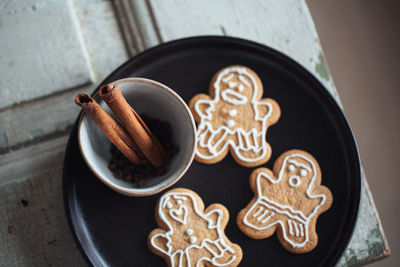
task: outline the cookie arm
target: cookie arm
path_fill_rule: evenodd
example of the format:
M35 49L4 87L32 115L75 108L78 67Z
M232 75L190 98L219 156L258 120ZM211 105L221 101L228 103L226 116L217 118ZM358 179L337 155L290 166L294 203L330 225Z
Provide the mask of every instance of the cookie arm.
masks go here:
M201 118L205 118L209 120L211 120L211 110L210 110L212 105L211 103L211 99L208 95L202 94L198 94L191 99L189 103L189 107L192 112L193 115L196 122L200 122Z
M209 222L209 227L214 227L219 226L222 230L225 227L229 219L229 214L227 210L223 205L219 204L211 204L205 211L205 216Z
M207 214L206 217L209 221L209 227L216 227L221 219L223 215L221 211L222 210L213 210Z
M149 234L148 239L149 246L151 250L155 253L159 255L165 254L166 255L170 255L168 246L169 240L167 236L166 235L164 230L158 228L154 230Z
M280 116L280 108L276 101L272 99L268 98L255 103L254 105L255 113L255 119L260 121L267 120L269 121L269 124L273 124L277 122Z

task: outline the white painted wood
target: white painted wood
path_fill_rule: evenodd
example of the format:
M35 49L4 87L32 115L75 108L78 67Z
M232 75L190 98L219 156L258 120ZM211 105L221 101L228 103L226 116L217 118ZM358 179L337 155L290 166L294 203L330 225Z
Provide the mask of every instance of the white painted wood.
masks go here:
M97 0L71 0L77 16L85 45L86 45L92 67L95 75L95 79L93 82L96 86L117 67L123 63L128 59L127 49L123 40L113 6L111 1Z
M66 143L67 145L68 136L63 136L52 140L38 144L6 154L0 155L0 186L14 181L53 171L62 168Z
M3 76L0 80L0 109L16 103L29 100L59 91L90 83L93 78L86 50L82 41L74 12L69 1L3 1L0 10L0 19L1 23L0 34L0 51L2 51L0 58L0 72Z
M0 192L0 220L1 224L0 231L0 266L87 266L82 256L74 243L72 235L68 226L63 205L62 191L61 168L31 176L29 178L13 182L2 186Z
M9 108L0 111L0 148L14 146L50 136L57 132L63 132L74 120L79 110L73 103L73 99L78 91L90 91L107 74L127 58L127 51L132 54L159 43L182 37L204 34L230 35L253 40L273 47L291 56L317 76L334 96L339 100L336 90L325 64L314 25L304 1L254 0L243 1L213 0L191 1L177 0L115 0L115 5L125 38L126 49L110 2L98 0L70 0L69 5L77 19L77 35L87 52L92 81L91 85L67 91ZM66 141L65 136L9 153L0 156L0 225L6 225L0 229L0 266L28 266L32 265L79 266L85 265L74 244L65 220L62 203L61 184L62 158ZM364 176L363 177L360 216L351 242L340 262L339 266L349 266L367 263L388 254L388 249L377 213ZM11 8L21 4L10 0L2 0L0 4L0 10L7 9L15 12L29 12L25 9ZM50 1L39 1L21 0L25 3L35 3L36 9L57 3ZM2 30L3 17L0 17L0 35ZM21 199L27 200L29 204L25 208Z
M376 208L367 182L363 173L360 209L357 224L353 235L349 245L339 261L338 266L342 267L349 266L361 266L380 259L389 255L390 251Z
M148 2L144 0L133 1L127 0L118 0L120 1L115 1L115 5L120 21L124 26L122 29L125 39L127 43L127 48L131 55L133 55L155 45L159 44L161 40L156 27L154 27L153 13L152 15L151 9L149 9Z
M89 61L92 68L94 80L90 85L80 87L62 92L48 97L7 108L0 111L0 151L21 145L27 145L52 135L65 133L68 128L72 125L80 109L74 105L74 97L80 92L91 93L98 84L113 70L128 59L127 53L112 6L111 2L107 1L93 0L86 0L84 1L75 1L70 5L76 14L83 41L87 49ZM24 83L29 83L30 79L27 75L24 79ZM36 70L32 74L36 74L41 70ZM6 77L6 74L2 74L2 77Z
M2 133L6 139L3 144L1 142L0 147L7 148L21 144L28 145L49 135L58 133L65 134L68 129L73 123L80 110L74 103L75 96L80 92L90 93L92 86L85 88L80 88L69 91L47 98L6 109L0 113L0 122Z
M336 90L326 67L316 31L309 11L304 1L260 0L221 0L217 1L209 0L198 1L194 0L176 0L172 1L154 0L149 0L160 37L163 42L185 37L201 35L225 35L247 39L267 45L288 55L297 61L318 77L331 93L339 99Z

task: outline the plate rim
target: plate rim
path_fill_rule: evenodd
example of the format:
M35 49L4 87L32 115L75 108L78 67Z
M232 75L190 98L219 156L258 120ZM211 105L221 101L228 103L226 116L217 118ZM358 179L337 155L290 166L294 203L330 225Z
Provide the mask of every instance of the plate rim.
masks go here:
M184 46L188 46L195 44L211 42L215 44L222 43L254 49L273 56L290 65L303 75L324 90L318 90L335 108L334 112L339 116L345 127L348 132L347 134L353 146L351 150L354 155L356 176L354 179L356 189L355 196L355 204L351 212L352 215L347 228L346 241L339 245L339 253L335 253L329 263L331 267L337 263L344 253L353 236L360 209L361 190L362 170L358 146L353 131L347 118L343 110L328 90L315 75L294 59L287 55L277 50L266 45L242 38L223 36L207 35L182 38L160 44L145 50L130 58L120 65L98 84L91 95L96 93L100 85L106 82L128 65L150 56L155 53L175 47ZM72 143L76 138L77 126L82 110L78 115L70 134L65 151L64 158L62 176L62 184L64 207L69 227L71 231L76 245L86 261L91 266L106 266L99 257L95 257L95 253L88 254L84 247L83 241L79 235L72 215L74 209L73 202L75 200L70 198L72 188L71 183L71 179L67 179L67 172L65 167L69 160L67 156L70 152Z

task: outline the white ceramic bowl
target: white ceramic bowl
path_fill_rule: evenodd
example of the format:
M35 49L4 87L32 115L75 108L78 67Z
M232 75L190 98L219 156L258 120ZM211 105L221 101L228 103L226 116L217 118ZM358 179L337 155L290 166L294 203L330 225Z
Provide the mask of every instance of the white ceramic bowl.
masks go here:
M78 133L79 146L84 159L91 170L101 181L114 190L122 194L132 196L143 196L155 194L169 187L178 181L184 174L192 163L195 152L196 135L195 132L195 123L191 113L188 107L178 94L163 84L148 79L140 78L126 78L111 83L111 85L117 85L128 102L135 110L139 114L144 114L152 118L156 118L162 121L166 121L170 123L172 132L172 142L179 150L177 154L171 159L170 159L165 167L166 171L165 175L145 178L140 181L140 186L138 189L134 183L126 181L120 178L107 167L111 157L110 149L111 143L90 118L83 113L79 122ZM105 102L96 94L93 98L108 112L115 118L114 114L110 110Z

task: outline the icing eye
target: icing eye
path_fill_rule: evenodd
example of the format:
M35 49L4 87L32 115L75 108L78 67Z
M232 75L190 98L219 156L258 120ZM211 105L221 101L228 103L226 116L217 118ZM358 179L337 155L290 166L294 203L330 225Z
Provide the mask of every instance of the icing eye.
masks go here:
M289 185L292 187L298 187L301 183L301 181L299 177L295 175L296 176L291 176L288 181Z
M233 88L237 86L237 83L235 82L229 82L228 84L230 88Z
M300 176L304 176L303 177L307 175L307 171L305 169L301 169L300 174Z
M288 167L289 171L294 171L295 169L294 165L289 165Z
M242 92L244 89L244 87L241 83L238 87L239 92Z
M244 83L247 87L250 87L250 85L248 81L241 75L238 76L240 77L238 77L240 81Z
M178 202L177 203L180 205L184 202L180 199L176 201Z
M169 201L167 204L167 206L170 210L173 206Z

